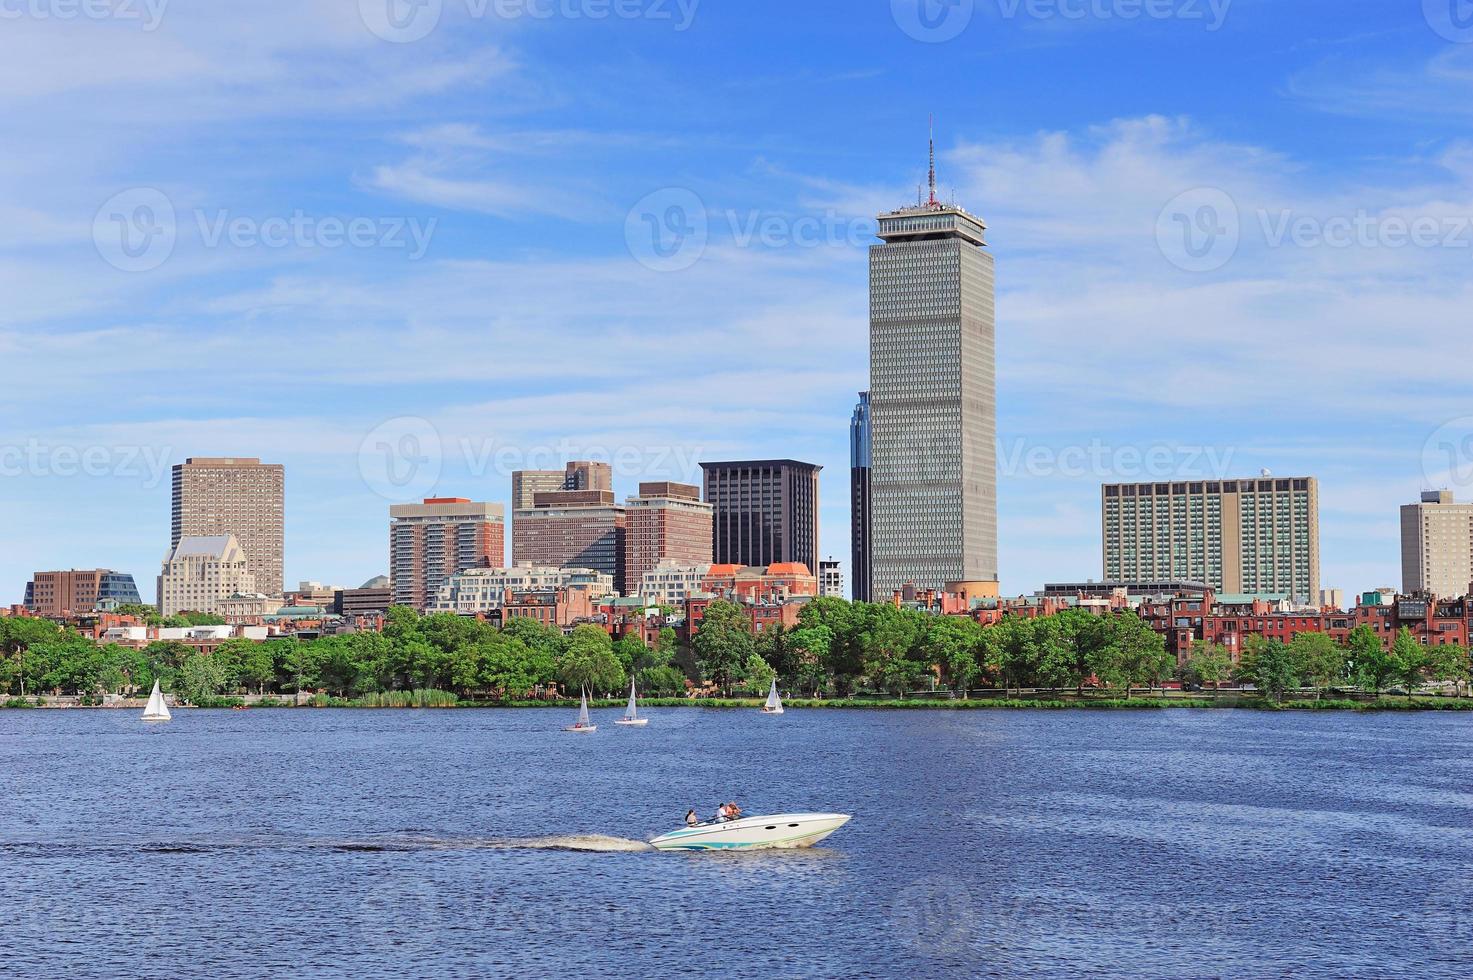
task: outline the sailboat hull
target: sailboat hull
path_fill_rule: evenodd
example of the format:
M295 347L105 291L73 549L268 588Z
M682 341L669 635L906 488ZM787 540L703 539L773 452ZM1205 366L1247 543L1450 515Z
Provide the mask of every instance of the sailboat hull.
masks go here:
M620 719L615 721L616 725L631 727L645 727L648 723L648 719L644 718L635 718L633 719Z
M659 850L683 850L687 851L789 849L811 847L827 838L851 819L850 815L806 813L751 817L719 824L707 824L677 830L652 840L650 845Z

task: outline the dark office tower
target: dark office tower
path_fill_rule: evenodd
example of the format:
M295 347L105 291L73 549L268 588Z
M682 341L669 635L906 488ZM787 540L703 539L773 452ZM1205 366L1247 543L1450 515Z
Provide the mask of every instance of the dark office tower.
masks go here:
M819 465L789 460L768 460L703 463L706 501L714 507L713 550L715 563L758 567L798 561L816 575L819 558L818 533Z
M871 439L869 404L869 392L861 392L851 420L850 436L851 452L851 496L852 596L855 601L871 601L871 513L870 509Z

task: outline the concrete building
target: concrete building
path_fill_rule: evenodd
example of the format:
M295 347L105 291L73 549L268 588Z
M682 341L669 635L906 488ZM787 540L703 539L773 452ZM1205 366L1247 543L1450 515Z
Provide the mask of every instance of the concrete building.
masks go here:
M225 603L233 596L258 593L254 575L250 569L247 555L234 535L184 536L164 560L158 580L158 607L160 614L167 616L186 611L221 615Z
M576 461L567 463L564 470L536 470L516 471L512 473L512 511L532 509L535 505L535 494L540 493L576 490L613 491L611 464L591 461Z
M692 593L703 591L703 584L711 568L711 562L691 564L667 559L659 562L642 575L638 596L647 602L678 607Z
M513 474L513 493L516 505L513 515L512 565L589 568L611 575L618 590L623 589L626 518L624 508L616 504L612 488L612 470L608 463L576 461L567 464L558 489L548 489L553 471L522 471Z
M1204 582L1221 594L1281 594L1300 604L1318 603L1320 590L1320 552L1317 481L1311 477L1278 478L1266 475L1257 479L1108 484L1102 488L1102 527L1104 578L1139 581L1184 580Z
M994 261L986 246L984 221L957 206L940 203L935 196L934 147L930 199L878 217L880 243L870 248L870 381L868 402L872 444L870 475L871 552L870 591L874 596L889 596L906 585L996 596L998 578L997 533Z
M718 564L754 566L798 562L813 570L819 559L819 465L791 460L703 462L706 501L714 507L712 558Z
M473 502L465 498L427 498L420 504L393 505L390 509L390 575L393 603L423 610L433 603L440 588L451 575L471 568L500 567L505 561L505 516L502 504Z
M37 616L58 618L91 611L101 603L141 603L141 598L132 575L107 569L77 570L36 572L26 587L24 605L29 612Z
M851 534L852 598L856 601L871 601L871 553L872 547L871 510L872 434L870 419L869 391L859 393L860 399L851 418L850 433L851 463Z
M1408 595L1426 593L1439 598L1460 597L1473 591L1473 504L1458 504L1450 491L1431 491L1422 493L1420 503L1405 505L1401 509L1402 592Z
M333 612L339 615L351 617L381 615L393 604L390 581L387 576L375 576L355 589L344 589L333 596Z
M626 524L622 581L631 593L643 584L646 573L663 561L710 565L713 558L713 506L701 500L701 488L674 482L648 482L640 484L639 494L625 500Z
M819 595L830 597L842 598L844 593L844 582L841 561L831 558L820 562L819 569Z
M257 458L192 457L173 467L171 548L186 537L234 535L247 556L259 591L274 595L282 594L284 582L284 467L279 464L264 464Z
M508 594L550 592L561 590L584 590L597 599L615 593L613 576L593 569L537 566L516 566L511 568L470 569L449 577L441 587L432 606L432 611L469 615L500 609L506 604Z

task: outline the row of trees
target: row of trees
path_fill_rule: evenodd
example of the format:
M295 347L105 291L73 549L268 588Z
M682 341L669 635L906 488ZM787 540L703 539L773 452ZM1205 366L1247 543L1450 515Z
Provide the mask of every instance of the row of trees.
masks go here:
M1215 643L1198 642L1178 675L1186 682L1215 688L1228 681L1251 684L1275 700L1281 700L1286 691L1306 687L1315 689L1317 697L1329 690L1351 687L1377 695L1397 684L1410 696L1417 688L1430 683L1452 684L1457 694L1473 679L1469 650L1458 644L1422 645L1407 627L1402 628L1388 650L1384 648L1379 634L1364 624L1351 631L1344 646L1322 633L1301 633L1290 642L1254 635L1246 641L1240 662L1234 663L1229 650Z

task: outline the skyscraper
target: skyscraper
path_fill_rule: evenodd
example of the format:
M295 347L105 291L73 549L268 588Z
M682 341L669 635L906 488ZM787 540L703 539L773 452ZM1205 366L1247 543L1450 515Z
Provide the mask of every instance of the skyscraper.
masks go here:
M1278 478L1266 476L1260 479L1105 485L1102 490L1104 577L1109 580L1151 581L1173 579L1203 582L1220 592L1285 595L1307 604L1320 601L1319 562L1318 488L1314 477Z
M872 440L870 420L869 391L859 393L860 400L853 413L850 429L851 463L851 542L853 577L851 593L854 601L871 601L871 478Z
M762 567L780 563L802 562L815 575L819 558L818 529L819 473L822 466L791 460L703 462L706 501L714 507L713 555L715 563Z
M933 141L929 201L878 216L880 244L870 247L870 279L871 569L871 594L882 598L912 582L921 589L950 587L972 594L996 594L998 575L997 542L994 260L986 248L984 222L954 204L943 204L936 199Z
M639 594L646 574L664 559L688 565L712 563L713 507L702 501L700 488L674 482L648 482L640 484L638 496L628 498L625 505L627 524L625 535L623 583L628 594Z
M1455 598L1467 594L1473 586L1473 504L1458 504L1450 491L1432 491L1422 493L1420 503L1402 506L1401 514L1403 593L1427 592L1441 598Z
M420 504L393 505L390 509L390 575L393 604L424 610L432 605L442 584L453 574L472 568L501 567L505 560L505 532L504 509L501 504L473 502L465 498L427 498Z
M195 457L173 467L171 549L186 537L234 535L246 558L258 591L271 595L282 595L284 583L284 467L279 464L264 464L257 458L215 458Z

